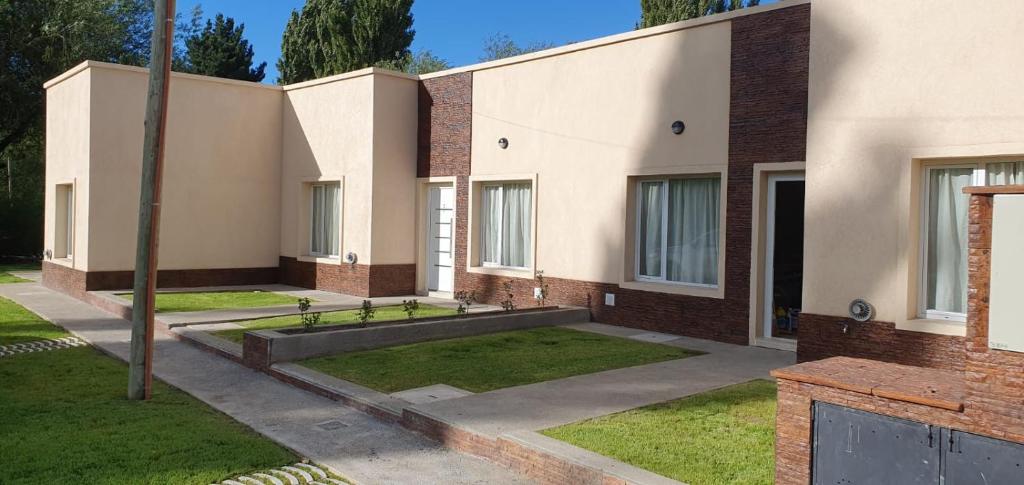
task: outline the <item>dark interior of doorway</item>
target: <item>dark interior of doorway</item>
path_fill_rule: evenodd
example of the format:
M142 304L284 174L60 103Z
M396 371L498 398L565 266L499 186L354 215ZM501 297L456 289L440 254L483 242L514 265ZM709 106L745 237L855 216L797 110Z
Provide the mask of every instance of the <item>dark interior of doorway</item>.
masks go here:
M799 324L799 314L802 306L803 254L804 226L804 203L805 185L804 181L777 181L776 188L772 295L773 293L773 336L783 338L796 338Z

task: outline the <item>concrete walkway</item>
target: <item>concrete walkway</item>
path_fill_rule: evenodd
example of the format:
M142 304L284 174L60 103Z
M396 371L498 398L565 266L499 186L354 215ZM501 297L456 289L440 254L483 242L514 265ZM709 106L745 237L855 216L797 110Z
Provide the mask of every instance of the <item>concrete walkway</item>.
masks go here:
M485 461L457 453L397 425L382 422L338 403L298 389L159 333L156 337L154 372L158 378L192 395L277 442L357 483L389 484L436 483L454 484L529 483L526 479ZM123 360L128 356L130 339L129 322L112 316L76 299L46 289L35 283L0 285L0 296L10 299L75 334L106 352Z
M770 379L770 370L795 364L795 354L791 352L727 344L595 323L565 325L575 329L703 351L708 354L684 359L613 370L504 389L452 399L411 406L413 410L458 427L493 439L505 434L535 431L700 393L717 388L760 378Z

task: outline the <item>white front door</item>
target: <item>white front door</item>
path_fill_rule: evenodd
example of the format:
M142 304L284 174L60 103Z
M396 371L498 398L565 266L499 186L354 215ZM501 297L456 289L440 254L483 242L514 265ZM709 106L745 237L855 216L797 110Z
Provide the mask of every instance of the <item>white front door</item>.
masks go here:
M431 186L428 193L427 236L427 291L449 293L453 291L454 239L454 209L455 195L453 186Z

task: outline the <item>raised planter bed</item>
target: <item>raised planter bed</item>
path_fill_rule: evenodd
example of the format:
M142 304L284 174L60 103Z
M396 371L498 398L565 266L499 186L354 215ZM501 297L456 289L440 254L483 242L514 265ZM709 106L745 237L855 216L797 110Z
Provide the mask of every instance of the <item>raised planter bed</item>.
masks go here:
M243 363L251 368L266 369L272 364L346 352L365 350L430 341L565 324L589 322L590 318L589 310L581 308L546 307L503 312L493 312L416 320L412 322L406 321L378 322L364 326L342 325L318 328L308 332L301 329L262 330L245 333L243 341Z

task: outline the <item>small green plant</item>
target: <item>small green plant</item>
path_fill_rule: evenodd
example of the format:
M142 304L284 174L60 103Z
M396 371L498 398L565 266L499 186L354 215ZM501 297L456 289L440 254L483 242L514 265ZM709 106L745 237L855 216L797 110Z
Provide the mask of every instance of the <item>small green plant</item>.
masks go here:
M413 299L411 300L403 300L403 308L404 312L408 315L408 320L414 320L416 311L419 309L419 304L417 299Z
M511 311L515 310L514 299L514 280L510 279L501 284L504 290L505 298L501 303L502 308L506 311Z
M365 326L369 321L373 319L376 312L376 310L373 306L371 300L363 300L362 306L357 314L358 319L361 325Z
M463 290L455 293L455 298L458 302L457 314L467 314L470 306L476 302L476 297L475 292L468 292Z
M311 299L307 297L298 299L298 305L300 312L301 319L303 327L306 332L311 331L320 321L322 315L318 312L309 312L311 305Z
M544 306L548 296L549 286L544 277L542 269L536 272L535 278L537 285L538 290L535 296L539 306Z

